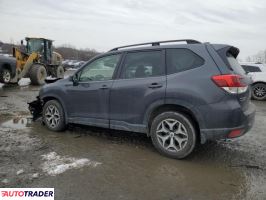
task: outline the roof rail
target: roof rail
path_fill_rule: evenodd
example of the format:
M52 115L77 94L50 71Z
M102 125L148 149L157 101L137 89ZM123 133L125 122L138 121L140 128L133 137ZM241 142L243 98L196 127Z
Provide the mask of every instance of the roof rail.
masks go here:
M111 49L110 51L117 51L119 49L130 47L140 46L149 45L156 46L160 46L160 44L165 43L181 42L186 42L188 44L198 44L202 43L196 40L190 39L181 39L179 40L172 40L162 41L152 42L142 43L130 45L122 46Z

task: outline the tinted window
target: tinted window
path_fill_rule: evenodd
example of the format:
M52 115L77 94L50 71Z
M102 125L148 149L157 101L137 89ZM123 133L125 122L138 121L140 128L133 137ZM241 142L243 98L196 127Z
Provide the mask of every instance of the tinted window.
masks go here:
M164 75L165 71L163 61L163 56L161 51L149 51L145 52L137 52L127 53L125 59L121 77L126 79L135 78L140 78L156 76Z
M243 65L242 66L242 67L245 71L246 73L253 72L261 72L260 68L255 66Z
M167 74L177 73L178 72L187 70L191 69L196 68L204 64L204 60L199 56L190 50L186 49L169 49L166 51L167 69Z
M243 75L245 74L245 72L234 56L230 53L229 52L225 55L227 55L227 60L231 68L234 72L238 74Z
M120 55L116 54L118 55L111 55L99 58L92 62L86 65L82 70L80 74L79 80L82 82L87 81L97 81L108 80L112 79L113 74L116 67L120 58Z

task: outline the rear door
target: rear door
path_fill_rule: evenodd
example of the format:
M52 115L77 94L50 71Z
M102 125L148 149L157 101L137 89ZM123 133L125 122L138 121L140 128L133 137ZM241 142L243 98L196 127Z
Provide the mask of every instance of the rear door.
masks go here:
M166 81L165 71L164 50L153 50L151 51L145 51L129 52L125 55L119 78L114 81L110 95L110 127L115 129L132 130L130 131L144 132L145 128L143 124L144 115L147 109L151 104L159 101L163 102L165 97Z

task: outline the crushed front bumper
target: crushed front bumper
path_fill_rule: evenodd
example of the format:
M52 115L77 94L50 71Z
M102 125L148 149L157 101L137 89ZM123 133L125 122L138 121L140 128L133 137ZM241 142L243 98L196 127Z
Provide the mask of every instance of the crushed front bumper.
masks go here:
M36 100L29 103L28 102L29 108L29 109L33 117L32 121L33 120L34 121L41 117L42 114L43 104L39 96L38 95Z

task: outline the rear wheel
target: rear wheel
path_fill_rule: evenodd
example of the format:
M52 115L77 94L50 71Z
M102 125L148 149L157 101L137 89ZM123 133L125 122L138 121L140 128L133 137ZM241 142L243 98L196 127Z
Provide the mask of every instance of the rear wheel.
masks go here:
M53 131L62 131L64 130L66 126L65 123L65 119L63 109L60 103L56 100L51 100L47 102L46 102L43 108L42 116L43 120L43 121L47 127L49 129Z
M0 82L3 83L9 83L11 79L11 71L8 69L5 68L1 70L0 73Z
M56 78L64 78L64 70L63 66L58 66L56 70Z
M256 100L266 100L266 84L260 83L258 83L252 86L252 97Z
M47 76L46 68L42 65L38 64L34 64L31 68L29 72L29 76L32 84L35 85L43 85L45 82L45 80Z
M185 115L181 113L175 112L165 112L158 115L153 121L151 127L151 132L150 132L153 144L158 151L162 154L172 158L180 159L184 158L190 154L194 150L196 142L196 131L190 119Z

